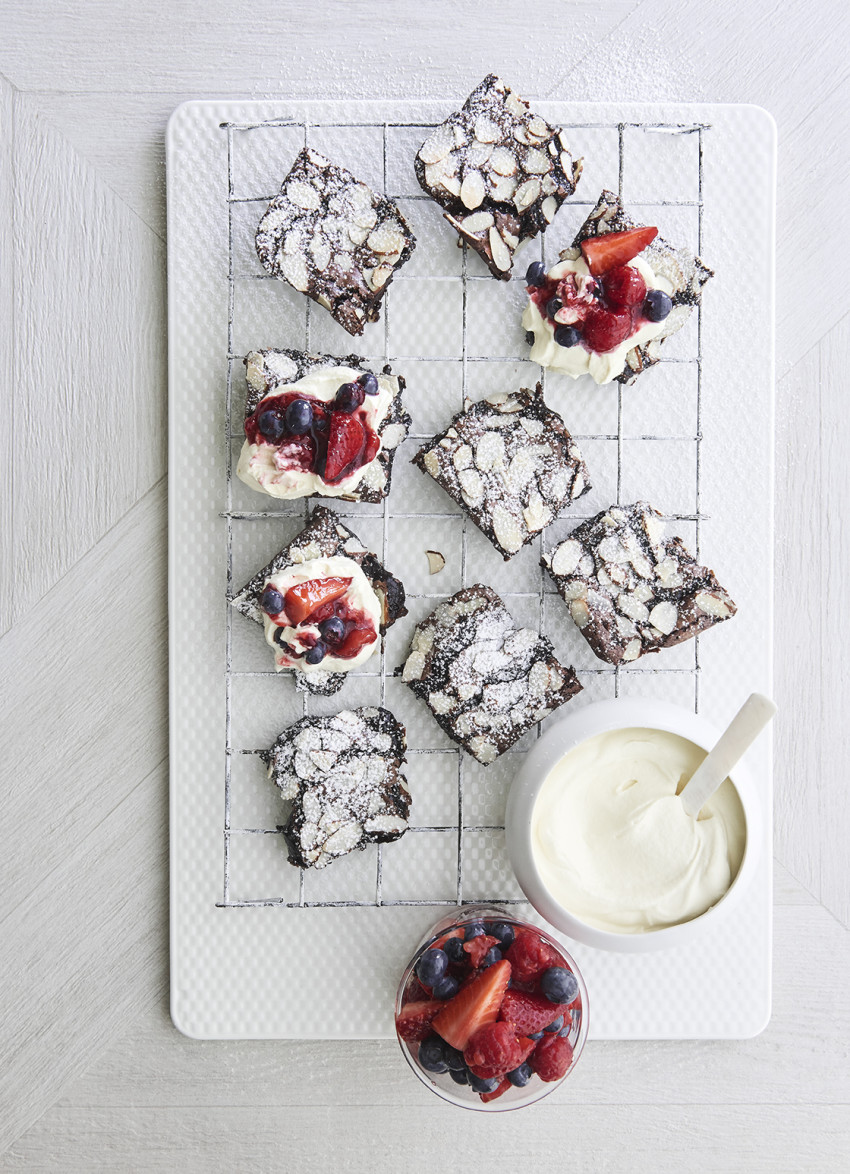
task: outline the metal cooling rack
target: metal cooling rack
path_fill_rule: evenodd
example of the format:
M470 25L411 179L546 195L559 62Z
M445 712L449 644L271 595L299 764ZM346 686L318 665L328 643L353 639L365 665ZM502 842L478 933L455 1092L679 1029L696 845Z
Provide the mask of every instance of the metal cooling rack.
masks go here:
M387 192L387 134L389 130L420 129L424 137L437 123L421 122L350 123L316 121L312 123L275 119L259 122L223 122L219 126L227 141L228 219L228 292L226 422L226 489L227 601L225 616L226 714L224 761L223 895L216 907L232 908L276 906L294 908L486 905L524 904L524 899L495 892L469 901L464 895L464 832L504 832L504 824L467 824L464 820L464 782L465 752L459 748L408 749L408 754L453 754L457 760L457 824L408 827L405 837L425 832L457 832L457 889L455 899L387 899L382 896L382 845L377 845L374 897L370 900L306 900L304 869L300 869L298 901L275 896L241 900L230 897L230 848L232 836L282 836L282 829L231 827L231 764L234 755L258 755L267 748L235 748L232 742L232 681L235 676L276 676L275 671L235 672L232 667L233 538L235 522L307 516L317 500L305 497L292 509L246 511L233 509L233 440L244 438L240 414L236 431L233 419L233 364L244 358L233 350L235 291L236 280L277 281L269 274L235 275L233 205L271 201L278 192L235 197L233 178L234 137L247 131L274 128L301 129L304 147L308 147L311 129L383 129L383 190L391 200L429 200L423 192ZM629 122L564 123L566 130L605 130L618 132L620 196L623 188L625 131L629 129L698 137L698 200L640 200L641 207L697 207L697 253L701 254L703 225L703 147L709 123ZM694 359L662 358L664 364L683 363L696 366L696 433L687 439L695 445L695 513L666 515L671 520L695 523L695 557L700 561L700 485L702 426L702 350L701 307L696 307L697 353ZM462 343L461 368L463 400L467 397L467 364L526 362L527 356L476 357L467 355L467 299L470 282L493 282L491 275L468 273L468 247L463 243L460 275L428 279L462 283ZM605 440L617 442L617 502L621 498L623 431L623 385L617 383L617 433L571 433L576 441ZM694 666L686 668L628 668L629 675L688 675L694 679L694 710L699 713L700 695L699 634L694 639ZM444 361L438 358L390 354L389 333L393 289L391 285L383 298L384 355L374 357L384 363ZM382 510L382 562L387 563L389 518L458 518L458 511L408 513L392 511L389 493ZM560 599L546 588L546 571L541 567L537 592L500 592L510 611L510 599L538 598L541 633L545 628L547 598ZM358 672L357 677L380 677L380 705L385 705L387 670L386 641L382 642L379 670ZM612 676L615 697L620 695L621 667L578 669L578 676ZM471 585L467 575L467 515L461 514L461 586ZM313 302L305 297L303 349L310 351ZM595 514L564 512L557 520L578 523ZM352 509L336 509L340 517L350 519L375 518ZM629 439L659 441L684 439L680 436L636 435ZM408 593L408 599L446 599L446 593ZM569 206L592 208L596 201L569 200ZM310 714L310 694L303 694L303 715ZM407 440L430 441L430 434L410 434ZM543 541L542 533L531 543L539 555ZM418 280L401 272L393 282ZM542 241L537 242L537 257L542 260ZM539 378L546 388L546 371L542 369ZM528 261L536 255L529 249Z

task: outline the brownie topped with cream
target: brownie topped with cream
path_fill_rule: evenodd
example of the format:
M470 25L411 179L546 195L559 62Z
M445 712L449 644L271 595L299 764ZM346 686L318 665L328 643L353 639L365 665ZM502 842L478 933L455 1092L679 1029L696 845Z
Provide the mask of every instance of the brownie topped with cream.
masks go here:
M341 358L292 350L258 350L245 357L248 388L245 411L245 439L238 463L237 476L252 488L282 500L314 495L378 503L389 493L394 452L405 437L411 422L402 405L403 377L394 374L388 364L378 375L366 367L359 357L352 355Z
M559 262L547 272L541 262L532 263L526 275L529 300L522 319L531 343L530 360L577 378L588 373L597 384L632 383L639 373L658 362L663 341L682 328L701 299L702 287L714 274L697 256L660 238L656 226L638 224L626 213L619 197L605 190L568 249L561 252Z
M297 687L316 693L332 694L342 686L346 673L362 664L380 648L380 635L406 612L404 587L329 509L317 506L304 529L240 590L231 603L240 613L263 625L266 641L273 650L276 671L295 670Z

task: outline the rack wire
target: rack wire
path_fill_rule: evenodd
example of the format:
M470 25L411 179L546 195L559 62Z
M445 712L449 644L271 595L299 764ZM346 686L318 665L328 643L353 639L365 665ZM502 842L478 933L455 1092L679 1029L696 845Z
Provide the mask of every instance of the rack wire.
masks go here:
M388 898L383 895L383 849L377 844L373 896L367 900L310 900L308 870L300 869L297 900L272 895L241 899L231 894L231 845L233 837L282 837L282 828L233 827L231 822L232 764L235 757L258 757L266 748L233 746L233 681L243 677L275 677L275 670L243 671L233 670L233 608L228 604L234 593L233 550L234 525L271 519L306 518L316 501L307 497L295 505L273 510L233 509L233 441L243 437L242 429L234 430L233 367L243 356L234 352L235 289L237 280L276 281L270 274L235 275L234 268L234 208L240 204L272 201L277 192L244 197L234 193L234 137L248 131L279 127L301 131L304 147L310 145L310 132L321 129L382 130L383 190L392 200L429 200L423 192L389 192L387 162L389 130L421 130L424 138L436 124L425 122L349 123L270 120L250 123L222 122L227 148L228 288L226 412L225 417L225 522L227 594L225 625L224 854L221 908L269 907L296 908L488 905L519 905L524 899L503 891L469 897L465 890L464 835L470 833L504 833L504 823L465 823L466 753L459 747L407 750L408 755L454 755L457 763L457 823L409 826L404 838L424 833L457 833L456 892L451 898ZM621 122L564 124L568 131L616 131L618 142L618 193L623 195L626 130L632 129L698 137L697 200L640 200L642 207L695 207L697 212L697 253L701 252L703 224L703 152L708 123ZM695 527L695 556L700 560L700 484L702 428L702 347L701 308L696 306L696 358L662 358L664 364L688 364L696 367L696 427L689 441L695 445L695 511L667 515L671 520L692 522ZM528 356L468 356L468 293L472 283L493 281L488 274L468 273L468 249L464 243L459 276L428 278L462 283L461 389L464 403L468 393L468 365L472 363L519 363ZM617 383L617 432L572 434L577 441L616 441L616 500L621 501L623 474L623 385ZM692 667L629 667L628 676L665 675L692 677L695 713L700 711L699 635L693 640L694 660ZM538 600L540 632L545 632L548 607L561 601L546 585L546 573L541 566L537 591L501 591L510 609L510 600ZM388 493L382 509L381 561L387 565L390 518L458 519L458 511L407 513L393 511ZM392 286L383 298L384 363L443 361L420 355L391 355L389 328L392 310ZM358 671L357 678L380 678L380 705L386 705L386 678L394 676L383 641L379 668ZM615 697L620 695L622 674L619 666L578 669L579 677L611 678ZM461 514L461 584L468 587L467 544L469 519ZM311 351L313 303L305 297L304 350ZM335 513L346 519L377 518L353 508L336 508ZM594 514L568 510L557 519L577 524ZM445 600L446 593L408 593L408 599ZM629 440L683 440L683 436L629 435ZM568 206L593 208L595 201L569 199ZM430 434L409 434L408 440L423 442L432 438ZM303 715L310 714L310 696L303 694ZM417 280L401 272L393 282ZM544 537L539 534L533 544L539 554ZM507 750L507 756L518 756L522 750ZM295 688L285 678L280 687ZM546 390L546 371L539 376Z

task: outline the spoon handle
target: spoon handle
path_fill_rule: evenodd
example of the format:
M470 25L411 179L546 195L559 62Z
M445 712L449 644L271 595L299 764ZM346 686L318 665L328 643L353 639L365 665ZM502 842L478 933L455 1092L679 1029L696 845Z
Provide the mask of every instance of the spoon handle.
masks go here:
M776 705L763 694L753 693L742 706L716 744L683 789L680 795L686 812L695 818L708 799L727 777L732 769L762 730L776 713Z

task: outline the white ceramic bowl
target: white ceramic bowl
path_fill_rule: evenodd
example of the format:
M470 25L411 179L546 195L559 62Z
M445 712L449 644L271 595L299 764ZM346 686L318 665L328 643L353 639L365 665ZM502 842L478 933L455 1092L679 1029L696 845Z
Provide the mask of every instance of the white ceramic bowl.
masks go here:
M740 869L728 891L719 902L697 918L672 926L641 933L621 933L600 929L583 921L556 900L541 879L532 852L532 814L541 786L557 762L570 750L593 736L610 730L633 728L657 729L677 734L709 751L722 732L700 717L678 706L645 698L624 698L585 705L547 730L526 755L508 796L505 821L508 853L519 884L531 904L549 923L575 940L596 948L625 952L643 952L672 947L698 940L708 928L723 922L753 877L763 832L763 814L753 779L742 762L729 775L740 797L746 820L746 845Z

